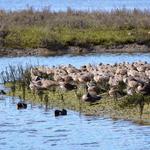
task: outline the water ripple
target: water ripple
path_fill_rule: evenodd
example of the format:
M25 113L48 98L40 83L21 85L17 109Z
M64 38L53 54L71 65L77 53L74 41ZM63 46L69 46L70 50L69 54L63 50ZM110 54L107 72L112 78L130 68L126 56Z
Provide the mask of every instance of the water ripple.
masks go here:
M71 130L62 129L58 129L53 132L69 132Z

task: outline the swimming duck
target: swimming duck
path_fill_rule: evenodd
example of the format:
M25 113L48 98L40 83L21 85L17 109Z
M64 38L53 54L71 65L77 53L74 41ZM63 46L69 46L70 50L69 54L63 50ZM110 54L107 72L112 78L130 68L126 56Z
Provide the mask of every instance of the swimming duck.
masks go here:
M61 109L63 110L55 110L55 111L54 114L55 112L55 117L62 115L67 115L67 110L65 109Z
M26 109L27 108L27 104L23 102L18 102L17 105L17 109Z
M6 95L6 92L4 90L0 90L0 95Z
M61 114L62 115L67 115L67 110L66 109L62 109Z

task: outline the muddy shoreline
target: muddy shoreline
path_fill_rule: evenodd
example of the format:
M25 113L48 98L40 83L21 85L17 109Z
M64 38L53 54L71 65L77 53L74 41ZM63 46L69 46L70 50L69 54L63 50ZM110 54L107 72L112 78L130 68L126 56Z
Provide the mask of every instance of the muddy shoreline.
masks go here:
M45 48L29 48L23 49L5 48L0 48L0 57L6 56L10 57L19 56L51 56L55 55L72 54L79 55L91 53L149 53L150 51L150 47L149 47L145 45L140 45L135 43L135 44L117 45L109 47L105 47L101 45L93 46L83 47L75 46L63 47Z

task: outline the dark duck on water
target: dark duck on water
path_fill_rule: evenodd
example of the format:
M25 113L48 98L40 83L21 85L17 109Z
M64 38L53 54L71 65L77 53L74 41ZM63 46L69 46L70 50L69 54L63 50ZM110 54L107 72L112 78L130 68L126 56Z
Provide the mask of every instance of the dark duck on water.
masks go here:
M6 95L6 92L4 90L0 90L0 95Z
M55 112L55 117L63 115L67 115L67 110L65 109L61 109L63 110L55 110L55 111L54 114Z
M17 109L26 109L27 108L27 104L23 102L18 102L17 105Z

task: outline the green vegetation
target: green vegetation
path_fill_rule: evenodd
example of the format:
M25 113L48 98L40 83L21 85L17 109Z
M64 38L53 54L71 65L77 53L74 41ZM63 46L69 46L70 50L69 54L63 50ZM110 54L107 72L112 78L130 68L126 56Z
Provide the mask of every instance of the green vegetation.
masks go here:
M135 42L138 35L128 35L129 30L107 30L83 29L82 30L78 29L60 29L62 28L56 29L58 28L53 29L54 31L49 30L45 28L45 29L34 27L28 27L24 29L16 29L12 30L8 36L7 35L5 39L5 43L8 47L19 48L32 48L43 47L50 48L54 46L60 46L64 47L71 46L83 46L85 47L91 45L102 45L109 46L115 44L124 44L131 43Z
M135 101L129 104L129 100L130 102L134 99L136 99L135 96L125 97L118 99L118 101L114 101L113 99L109 97L107 93L103 93L102 95L102 99L100 101L93 103L84 102L79 99L75 93L75 91L71 91L65 92L59 90L55 91L51 90L47 91L43 91L40 93L35 93L28 89L25 90L25 98L24 95L24 91L22 87L21 89L19 84L16 84L16 88L15 92L10 92L9 95L12 96L18 96L22 98L24 98L29 101L36 104L40 104L45 106L45 108L54 108L52 107L66 108L77 111L83 114L88 115L94 115L109 116L115 119L123 119L141 122L142 123L146 123L150 124L149 120L150 114L150 106L148 102L149 101L150 102L148 99L146 103L144 105L142 115L142 117L140 113L140 107L134 103ZM12 83L7 83L6 86L11 87L12 87ZM45 99L45 96L48 96L48 103ZM82 88L78 93L83 94ZM146 98L149 99L148 97Z
M46 48L50 49L61 48L66 48L69 46L74 46L87 47L95 45L101 45L105 47L124 44L135 43L141 44L145 44L149 46L150 42L150 11L144 11L136 10L130 11L125 9L121 10L114 10L110 12L90 12L74 11L70 9L66 12L52 12L46 9L42 11L36 11L32 9L16 12L6 12L2 10L0 12L0 42L2 47L9 48Z

